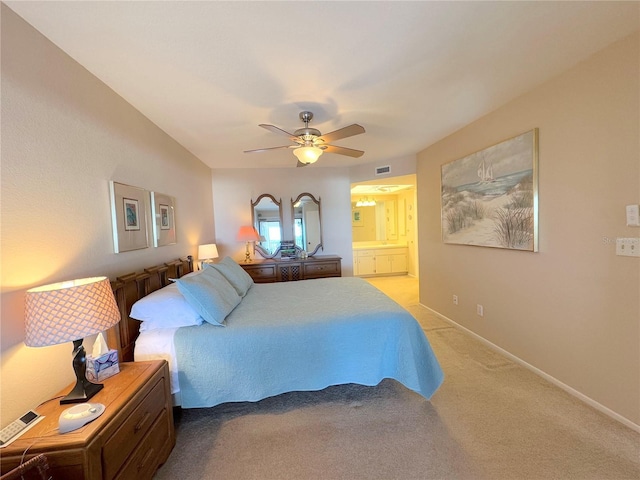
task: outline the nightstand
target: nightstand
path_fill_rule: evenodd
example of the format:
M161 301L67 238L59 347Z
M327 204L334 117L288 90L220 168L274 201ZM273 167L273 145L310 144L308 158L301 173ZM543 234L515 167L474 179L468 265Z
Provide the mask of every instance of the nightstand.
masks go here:
M48 461L51 475L56 479L74 480L151 479L157 468L166 461L175 443L175 436L167 361L157 361L120 363L120 373L105 380L103 389L91 399L91 403L103 403L107 409L99 418L77 430L64 434L58 433L58 420L61 412L73 405L59 405L59 399L51 400L35 410L46 417L10 445L0 451L2 474L38 454L44 453ZM60 393L65 396L72 385Z

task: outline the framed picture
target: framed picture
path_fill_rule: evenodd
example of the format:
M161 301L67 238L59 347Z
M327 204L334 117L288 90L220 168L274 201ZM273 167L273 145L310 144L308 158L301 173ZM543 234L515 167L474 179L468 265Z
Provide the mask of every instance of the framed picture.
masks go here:
M175 208L175 199L173 197L155 192L151 192L150 196L151 200L153 235L153 243L155 247L170 245L176 243Z
M457 160L441 165L441 206L442 238L445 243L491 247L538 252L538 128L527 132Z
M144 189L110 181L110 192L113 236L115 253L119 253L139 249L148 248L148 212L147 208L148 200L148 193Z
M363 224L361 213L362 212L358 209L354 209L352 212L352 226L362 226Z

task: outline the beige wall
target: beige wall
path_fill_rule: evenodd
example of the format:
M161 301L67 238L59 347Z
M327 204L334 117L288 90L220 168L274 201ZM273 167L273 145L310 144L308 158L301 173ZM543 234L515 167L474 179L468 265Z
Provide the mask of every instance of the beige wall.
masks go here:
M318 254L334 254L342 257L342 276L352 276L352 266L350 204L350 182L347 169L335 168L310 167L286 169L216 169L212 170L213 186L213 195L215 210L216 241L221 256L228 255L238 260L243 260L245 246L235 240L239 226L251 224L251 201L267 192L282 201L284 224L283 239L292 239L291 200L296 198L300 193L307 192L321 199L322 232L324 248Z
M625 204L640 204L639 98L640 37L636 34L613 45L561 75L422 151L417 157L421 302L530 364L609 410L640 425L640 259L615 256L615 237L640 237L640 229L625 226ZM536 253L442 244L440 234L440 165L536 127L539 127L539 226L540 252ZM476 315L476 304L484 304L484 318ZM459 295L459 306L452 305L452 294Z
M51 347L31 348L24 346L24 291L32 286L86 276L121 274L189 254L196 255L199 242L215 238L210 169L170 138L117 95L9 10L2 4L1 20L2 50L1 79L2 83L1 246L1 317L0 422L2 426L56 393L72 381L71 343ZM113 248L108 183L111 179L176 197L177 245L113 254Z

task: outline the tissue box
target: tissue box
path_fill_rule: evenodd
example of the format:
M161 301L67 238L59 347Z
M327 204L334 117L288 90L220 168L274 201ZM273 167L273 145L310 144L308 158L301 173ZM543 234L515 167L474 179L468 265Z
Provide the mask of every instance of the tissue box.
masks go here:
M92 355L87 355L86 362L87 360L86 378L93 383L98 383L118 373L119 373L118 353L117 350L109 350L107 353L95 359Z

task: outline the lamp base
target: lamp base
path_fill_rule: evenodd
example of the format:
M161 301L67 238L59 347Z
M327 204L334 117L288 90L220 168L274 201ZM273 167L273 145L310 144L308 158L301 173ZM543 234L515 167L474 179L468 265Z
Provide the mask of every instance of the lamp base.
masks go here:
M91 398L103 388L103 384L94 384L86 379L86 353L82 343L82 339L74 341L73 359L72 363L76 377L76 384L72 390L68 395L61 399L60 404L83 403L87 401Z
M84 385L81 383L77 383L73 390L66 396L60 400L60 404L85 403L103 388L103 384L94 384L86 380Z
M245 258L244 262L246 263L250 263L252 261L251 258L249 248L249 242L246 242L246 247Z

